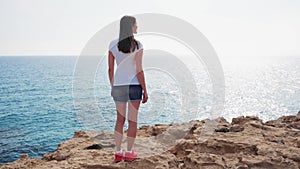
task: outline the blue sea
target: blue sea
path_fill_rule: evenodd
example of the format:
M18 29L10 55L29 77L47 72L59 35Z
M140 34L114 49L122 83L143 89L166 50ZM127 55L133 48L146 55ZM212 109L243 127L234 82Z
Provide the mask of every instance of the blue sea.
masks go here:
M82 119L83 114L74 106L73 89L73 76L77 60L77 56L1 56L0 62L0 164L17 160L21 154L28 153L30 157L40 158L46 153L55 151L59 142L71 139L75 130L113 130L116 114L114 102L110 96L110 89L107 72L107 60L102 60L95 75L94 88L82 88L82 93L93 91L91 95L84 100L86 105L95 103L96 107L91 113L85 112L87 120ZM250 58L246 59L240 58L220 59L224 70L226 87L225 94L225 109L222 115L229 121L234 117L245 115L256 115L264 121L275 119L281 116L295 114L300 110L300 57L290 56L284 57ZM152 125L156 123L163 123L180 122L180 109L182 93L172 77L162 71L153 69L145 71L149 97L148 104L141 104L139 116L139 125ZM189 67L196 81L199 96L198 105L194 110L197 117L191 112L185 120L209 118L212 101L211 83L203 65L190 63ZM98 123L97 117L103 118L104 123ZM189 102L193 106L193 99ZM101 116L92 116L97 114Z

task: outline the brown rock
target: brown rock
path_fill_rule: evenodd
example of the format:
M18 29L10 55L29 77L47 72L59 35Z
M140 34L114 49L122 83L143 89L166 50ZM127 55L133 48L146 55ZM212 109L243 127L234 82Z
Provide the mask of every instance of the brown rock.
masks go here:
M232 125L237 124L241 125L242 126L248 122L252 121L256 121L262 123L262 120L255 116L249 116L243 117L245 116L239 116L241 117L234 118L232 119L232 123L231 123Z
M239 125L234 125L230 127L229 131L232 132L240 132L244 130L244 127Z
M281 117L276 120L271 120L266 122L265 124L270 126L277 127L287 127L293 129L300 130L300 110L297 115L298 116L289 115L291 116L285 116Z
M156 126L152 128L152 136L155 136L161 134L165 131L166 131L169 126L170 125L156 125Z
M75 138L79 138L84 137L82 138L87 138L90 136L84 131L75 131L74 134L73 138L74 137Z
M296 129L300 130L300 121L295 121L297 122L290 122L292 123L287 126L287 127Z

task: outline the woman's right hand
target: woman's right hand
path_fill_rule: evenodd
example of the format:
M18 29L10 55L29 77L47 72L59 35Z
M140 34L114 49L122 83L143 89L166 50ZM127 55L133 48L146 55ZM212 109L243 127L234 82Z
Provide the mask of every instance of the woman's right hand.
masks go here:
M111 97L113 97L113 87L111 87Z
M144 91L143 96L142 103L146 103L148 99L148 96L147 91Z

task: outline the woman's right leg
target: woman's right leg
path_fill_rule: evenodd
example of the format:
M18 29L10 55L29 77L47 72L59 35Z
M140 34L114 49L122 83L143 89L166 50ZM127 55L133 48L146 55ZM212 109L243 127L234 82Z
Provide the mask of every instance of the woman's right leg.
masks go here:
M123 135L123 129L126 117L126 102L115 102L117 111L117 119L116 121L114 134L115 138L116 147L116 151L120 151L121 150L121 146Z
M127 140L127 150L130 151L132 150L136 136L137 132L138 113L138 112L140 104L140 101L137 102L128 102L128 123Z

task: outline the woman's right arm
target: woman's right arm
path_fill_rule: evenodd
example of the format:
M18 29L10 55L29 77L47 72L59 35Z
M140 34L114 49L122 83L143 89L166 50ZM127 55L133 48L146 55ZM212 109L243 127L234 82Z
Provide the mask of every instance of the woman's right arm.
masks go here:
M144 92L143 97L142 103L146 103L148 99L147 89L146 87L145 78L142 66L142 59L143 53L143 49L142 49L137 52L135 58L136 56L135 61L136 59L136 65L137 77L141 85Z

